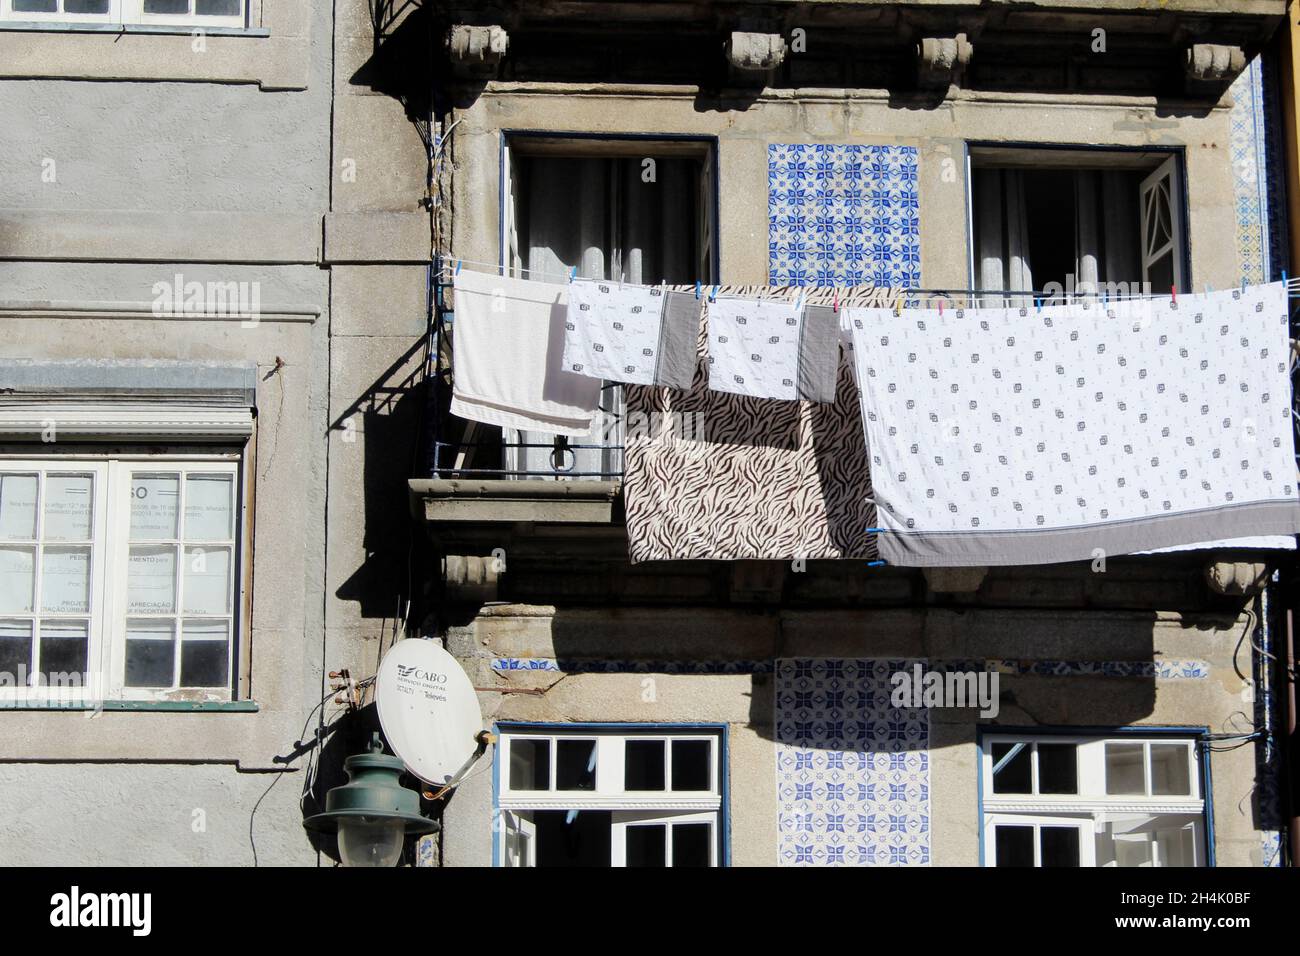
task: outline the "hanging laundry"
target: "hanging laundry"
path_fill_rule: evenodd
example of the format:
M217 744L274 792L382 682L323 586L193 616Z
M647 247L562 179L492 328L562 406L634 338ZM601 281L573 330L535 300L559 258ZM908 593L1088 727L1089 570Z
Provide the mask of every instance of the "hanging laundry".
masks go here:
M564 371L561 364L567 307L567 286L459 270L455 275L454 370L453 394L450 411L461 418L505 427L578 437L589 434L599 398L600 382L594 379Z
M640 285L624 285L602 280L575 280L569 284L562 367L569 372L598 379L635 384L667 386L682 389L690 388L697 362L696 348L702 301L693 294Z
M884 309L856 309L850 314L878 517L880 554L891 563L914 566L1035 564L1079 560L1249 536L1295 535L1300 529L1290 403L1288 315L1285 287L1275 284L1242 290L1130 302L1021 309L909 310L903 319Z
M764 398L833 402L839 361L839 318L832 306L807 306L779 299L759 299L718 296L707 305L709 387L719 391Z

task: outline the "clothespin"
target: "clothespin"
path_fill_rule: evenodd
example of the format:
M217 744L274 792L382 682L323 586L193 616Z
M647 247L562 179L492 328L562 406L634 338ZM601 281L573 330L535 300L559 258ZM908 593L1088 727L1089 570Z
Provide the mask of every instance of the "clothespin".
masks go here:
M1177 306L1177 293L1176 286L1171 286L1171 304Z
M1037 297L1034 299L1036 310L1041 313L1042 309L1042 299Z
M455 275L459 275L463 262L457 259L454 272Z
M1246 280L1244 276L1242 276L1240 287L1241 292L1244 293L1246 290Z
M577 275L577 267L576 265L570 269L569 281L572 282L576 279Z
M836 289L834 293L833 302L833 311L838 313L839 309L839 302L838 289Z
M719 287L718 285L714 285L712 288L709 301L716 302L717 292L718 294Z
M944 309L944 300L940 297L938 300L938 313L940 318L942 318Z
M697 300L701 298L702 285L701 281L697 280L695 284L695 296Z

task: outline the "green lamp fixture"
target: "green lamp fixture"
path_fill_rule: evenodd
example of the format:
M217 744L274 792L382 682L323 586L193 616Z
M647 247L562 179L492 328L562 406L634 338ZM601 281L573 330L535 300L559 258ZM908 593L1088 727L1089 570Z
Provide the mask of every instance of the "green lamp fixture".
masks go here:
M419 813L419 798L416 792L400 785L399 778L406 768L400 759L384 754L379 733L372 736L369 752L348 757L343 764L349 778L348 783L332 788L326 795L325 812L311 816L304 821L304 827L315 832L336 832L341 861L345 866L392 867L399 861L405 837L436 832L440 825Z

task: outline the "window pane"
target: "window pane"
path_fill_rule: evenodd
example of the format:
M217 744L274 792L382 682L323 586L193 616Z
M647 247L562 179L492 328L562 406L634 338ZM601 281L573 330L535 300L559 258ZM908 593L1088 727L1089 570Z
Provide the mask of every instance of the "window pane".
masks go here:
M240 5L241 0L196 0L196 14L208 16L236 16L241 12Z
M175 586L176 552L172 546L136 546L130 548L128 563L127 614L175 613Z
M1064 827L1044 826L1040 830L1041 867L1078 867L1080 862L1080 832L1078 827Z
M85 621L60 622L43 622L40 626L40 669L43 683L49 686L68 687L85 686L88 668L88 625Z
M182 634L180 687L225 687L230 683L228 667L229 647L229 625L223 621L185 621Z
M625 772L624 789L630 791L661 791L665 789L665 750L666 742L662 740L636 740L628 739L625 744Z
M710 760L711 745L709 741L685 741L679 740L672 743L672 790L677 791L707 791L711 789Z
M596 740L557 740L556 790L580 790L587 791L595 789L596 748Z
M1160 865L1167 867L1191 867L1195 865L1195 829L1191 824L1180 828L1158 830L1155 835L1159 853Z
M1151 755L1151 783L1153 795L1166 795L1187 796L1191 794L1189 762L1189 746L1181 743L1152 743L1150 747Z
M1154 865L1154 844L1150 833L1125 833L1114 835L1113 851L1116 867L1127 868L1150 867Z
M1034 829L1028 826L996 826L995 830L996 862L997 867L1032 867L1034 863Z
M43 550L41 565L42 585L41 609L47 613L74 614L88 613L90 609L90 576L91 554L89 547L48 547Z
M93 477L88 475L47 474L45 484L43 537L47 541L86 541L92 539Z
M128 620L126 632L125 673L125 685L129 687L172 687L174 678L174 623L170 620Z
M184 537L189 541L222 541L231 540L233 536L231 528L233 475L188 475L186 479L186 495Z
M1032 747L1027 744L1003 742L996 742L992 745L993 777L993 789L994 793L1013 794L1032 794L1032 766L1031 759Z
M30 613L33 608L34 566L34 550L30 548L14 548L0 548L0 613Z
M188 548L185 553L184 603L183 614L225 614L229 612L229 593L231 556L228 548Z
M167 475L139 473L132 475L131 497L131 528L130 533L132 540L158 540L175 539L177 535L177 517L179 478L174 474Z
M1106 769L1106 793L1112 795L1145 794L1144 767L1144 745L1140 743L1107 743L1105 747Z
M534 811L536 827L535 848L537 867L595 867L608 868L611 864L612 820L611 811L571 810Z
M674 868L685 867L710 867L711 826L706 823L675 824L673 832L672 864Z
M8 686L27 686L30 675L32 644L32 624L28 621L0 621L0 674L7 675Z
M1057 744L1037 743L1038 757L1039 794L1074 794L1078 793L1077 776L1077 746L1073 744Z
M36 531L36 510L37 476L33 474L0 474L0 539L34 540Z
M512 791L547 791L550 786L550 741L525 738L511 738L509 750L510 754L509 786Z
M144 0L144 12L151 14L189 14L189 0Z
M13 8L15 12L28 12L51 13L57 12L57 0L13 0Z
M65 12L71 14L106 14L109 10L109 0L65 0L64 5Z
M638 825L626 827L626 866L631 867L666 867L666 827L662 825Z

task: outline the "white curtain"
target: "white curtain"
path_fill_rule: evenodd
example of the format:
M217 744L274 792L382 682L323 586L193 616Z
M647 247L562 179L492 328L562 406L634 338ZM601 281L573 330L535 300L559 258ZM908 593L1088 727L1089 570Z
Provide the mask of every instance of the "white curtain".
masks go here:
M689 158L586 158L535 156L517 158L513 166L518 179L510 193L518 196L516 212L517 243L524 266L533 278L559 282L576 266L579 277L642 284L691 282L702 276L697 248L699 162ZM615 474L622 470L622 453L615 448L556 450L550 434L523 432L505 440L547 446L506 451L507 468L550 473L557 464L573 472ZM591 437L572 443L611 446L623 445L622 386L605 385Z
M978 287L982 289L1031 292L1034 288L1028 243L1024 181L1023 172L1013 169L987 169L978 178L977 206L980 238ZM984 306L999 306L1007 302L1013 305L1026 305L1030 297L994 295L983 299Z

